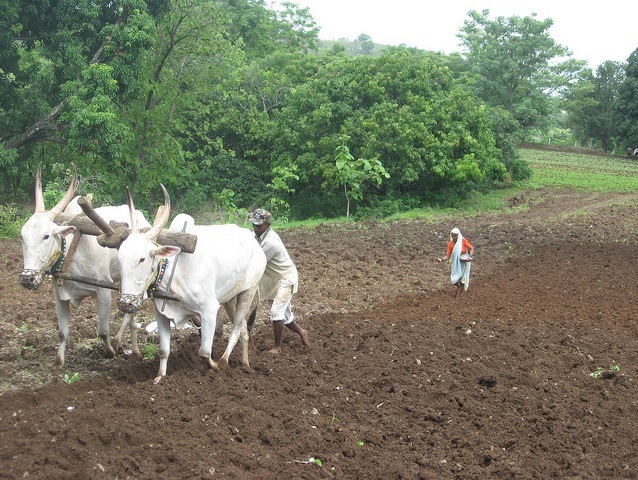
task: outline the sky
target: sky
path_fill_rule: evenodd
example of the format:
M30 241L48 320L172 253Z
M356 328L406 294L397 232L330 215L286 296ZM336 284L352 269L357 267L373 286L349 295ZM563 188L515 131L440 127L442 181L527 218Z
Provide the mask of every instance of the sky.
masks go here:
M622 0L608 0L600 4L562 0L390 0L288 0L302 7L308 7L320 30L319 38L323 40L355 39L361 34L368 34L375 43L394 45L404 45L448 54L461 51L457 36L470 10L490 10L489 18L517 16L522 17L536 13L538 20L552 19L554 23L549 32L553 39L570 50L574 59L585 60L592 69L607 60L624 62L638 46L638 29L635 21L638 17L638 2ZM275 6L283 0L272 0L271 5Z

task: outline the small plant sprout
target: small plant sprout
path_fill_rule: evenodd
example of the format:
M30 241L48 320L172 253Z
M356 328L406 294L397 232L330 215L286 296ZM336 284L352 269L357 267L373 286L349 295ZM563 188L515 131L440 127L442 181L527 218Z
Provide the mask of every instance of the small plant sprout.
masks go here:
M70 376L68 373L65 373L63 377L63 381L68 384L71 384L79 381L79 373L77 372Z
M300 464L313 464L318 466L321 467L323 466L323 463L321 459L313 457L311 457L307 460L296 460L295 463Z
M591 377L594 378L611 378L615 376L619 371L620 373L621 366L620 364L613 362L608 369L604 369L603 367L599 367L588 375Z
M331 419L331 423L340 422L340 420L333 411Z
M363 446L364 444L365 443L361 440L358 440L357 443L358 446Z
M142 358L146 360L153 360L156 356L159 350L159 345L151 341L147 340L142 346L141 350Z

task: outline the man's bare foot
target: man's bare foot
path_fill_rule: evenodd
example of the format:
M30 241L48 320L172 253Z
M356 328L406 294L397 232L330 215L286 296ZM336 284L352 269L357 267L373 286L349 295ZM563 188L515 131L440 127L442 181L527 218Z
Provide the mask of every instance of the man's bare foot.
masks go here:
M310 346L308 332L309 331L301 329L303 330L300 332L300 336L304 345L309 348Z
M281 352L281 348L277 347L276 347L269 350L268 353L275 355L279 355Z

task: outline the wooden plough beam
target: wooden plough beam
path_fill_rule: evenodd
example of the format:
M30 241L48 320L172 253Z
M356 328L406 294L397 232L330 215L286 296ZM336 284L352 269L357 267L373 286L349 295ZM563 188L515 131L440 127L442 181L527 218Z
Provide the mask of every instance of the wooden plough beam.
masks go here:
M74 226L83 234L90 235L98 237L98 241L103 247L114 248L118 248L130 233L129 224L122 222L117 222L113 221L106 223L93 208L85 198L81 197L78 202L85 214L72 214L60 213L53 221L60 226ZM159 234L156 240L157 244L164 245L177 246L185 253L194 253L197 243L197 236L192 234L163 229Z
M82 234L96 236L99 244L106 248L118 248L131 232L128 223L112 221L108 223L96 212L85 197L79 197L78 204L82 209L84 214L73 214L61 213L54 219L55 223L61 226L74 226ZM197 243L197 235L163 229L157 237L156 242L161 245L167 245L179 247L183 253L194 253ZM65 267L62 272L56 272L52 274L54 278L82 283L98 287L114 290L119 290L119 283L109 282L68 274ZM181 301L180 296L155 290L150 293L151 297L177 301ZM66 266L71 263L74 251L67 256Z

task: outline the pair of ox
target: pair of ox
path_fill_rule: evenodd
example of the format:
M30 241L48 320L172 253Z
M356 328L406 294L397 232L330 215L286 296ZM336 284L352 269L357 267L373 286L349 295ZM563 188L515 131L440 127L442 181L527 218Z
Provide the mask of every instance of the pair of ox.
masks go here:
M170 216L170 200L164 188L165 204L159 211L152 228L142 233L143 229L150 226L141 213L135 210L131 198L128 206L102 207L94 211L105 221L129 221L133 231L117 250L100 246L95 237L82 235L74 227L56 225L55 220L60 213L80 213L76 201L71 200L77 187L77 176L74 169L73 180L64 198L50 212L44 209L40 168L36 178L36 211L22 228L24 269L20 276L20 284L32 290L38 289L47 274L59 267L64 256L66 237L72 236L73 261L65 267L70 274L110 282L121 282L121 295L118 304L124 313L122 324L113 344L109 344L110 289L69 281L53 281L60 342L55 364L63 366L71 304L76 308L85 297L97 297L99 322L98 331L109 356L114 356L126 326L130 326L134 352L139 357L133 317L147 295L147 286L155 280L157 289L166 289L167 278L171 278L171 290L181 297L181 301L153 299L160 340L160 364L156 383L165 375L170 348L170 322L178 325L193 317L198 317L201 323L200 354L208 365L216 371L227 366L229 357L239 337L242 345L242 364L250 369L248 357L248 330L246 320L266 265L265 255L248 230L232 225L191 227L192 233L198 236L200 247L192 254L182 254L177 262L178 247L156 245L155 240ZM217 314L221 303L234 323L227 348L218 363L211 358ZM157 278L158 269L163 265L165 272L162 278ZM251 312L254 318L256 304Z
M78 197L73 198L78 185L77 173L73 165L73 178L62 200L50 210L46 211L43 196L40 165L36 174L35 191L35 212L22 227L21 232L23 255L23 269L19 276L20 284L30 290L37 290L43 283L46 276L62 270L72 276L90 278L99 282L110 283L120 281L116 250L102 248L99 244L95 236L83 235L73 226L60 226L54 222L61 213L78 214L83 213L77 202ZM98 318L98 335L104 343L107 357L115 356L123 334L124 328L119 329L112 346L109 340L109 323L111 308L111 290L84 283L60 280L53 278L52 282L58 323L59 344L54 365L64 366L66 345L68 338L71 307L77 308L85 297L96 297ZM96 210L105 221L129 222L131 213L127 205L102 207ZM139 211L134 213L138 224L147 227L151 226ZM124 319L123 325L131 325L132 338L137 339L133 334L134 323L128 314ZM136 341L133 348L140 357Z

